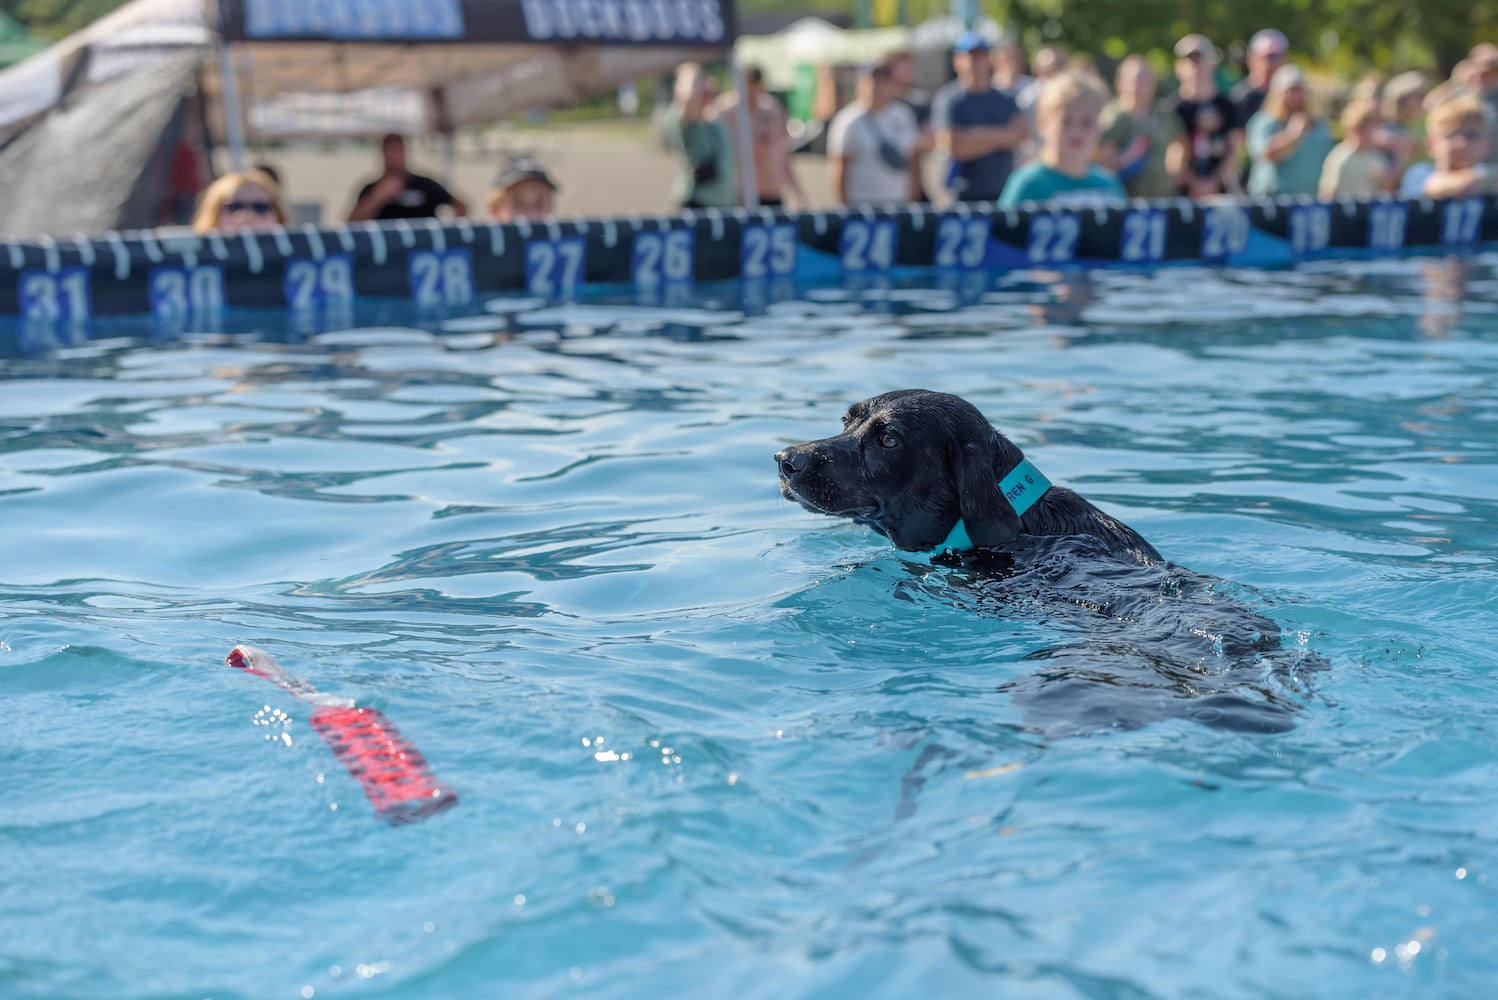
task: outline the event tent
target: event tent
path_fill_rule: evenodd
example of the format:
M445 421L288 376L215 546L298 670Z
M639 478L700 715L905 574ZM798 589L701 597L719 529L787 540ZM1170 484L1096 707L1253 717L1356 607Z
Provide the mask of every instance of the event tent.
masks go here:
M775 34L739 37L735 45L735 58L743 65L760 67L771 89L788 90L798 83L797 70L804 66L857 66L876 61L889 53L910 46L911 30L904 27L869 29L842 29L819 17L807 17L798 20Z
M175 144L184 130L202 128L211 140L241 148L245 141L302 136L448 133L528 110L564 105L632 79L667 71L684 59L721 57L730 50L737 28L734 0L136 0L0 75L0 184L15 195L0 206L0 234L90 230L152 223L130 204L152 200L137 187L160 169L161 148Z

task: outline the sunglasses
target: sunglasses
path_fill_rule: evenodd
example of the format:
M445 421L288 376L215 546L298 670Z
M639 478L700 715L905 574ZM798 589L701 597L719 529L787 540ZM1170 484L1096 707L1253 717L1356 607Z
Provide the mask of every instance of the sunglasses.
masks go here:
M229 213L248 212L261 216L273 214L274 208L273 203L262 201L249 202L233 201L227 201L222 205L222 210Z
M1195 62L1201 62L1205 57L1205 53L1201 51L1191 51L1180 56L1180 58Z
M1484 138L1484 132L1479 129L1467 128L1453 131L1439 137L1449 141L1460 138L1468 142L1477 142Z

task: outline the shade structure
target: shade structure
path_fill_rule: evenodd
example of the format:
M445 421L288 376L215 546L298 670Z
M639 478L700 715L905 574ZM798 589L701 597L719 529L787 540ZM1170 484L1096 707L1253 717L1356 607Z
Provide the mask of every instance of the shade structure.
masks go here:
M733 0L135 0L0 75L0 187L15 195L0 205L0 236L126 228L158 222L129 207L152 204L151 174L160 170L159 148L178 143L182 130L205 129L209 140L223 143L304 137L447 133L496 121L522 111L564 106L639 78L667 72L684 60L720 58L730 52L738 24ZM90 121L118 122L125 113L143 129L162 129L146 142L131 142L132 156L91 135ZM89 211L51 212L64 193L55 164L88 171ZM174 110L118 102L125 91ZM38 230L54 214L58 222Z
M0 140L63 103L187 49L204 55L198 85L215 110L211 123L219 139L229 131L222 117L222 63L206 57L227 45L239 92L245 135L252 140L300 134L434 133L491 122L521 111L565 105L639 77L666 71L685 59L718 57L730 50L738 23L733 0L135 0L27 61L0 72Z

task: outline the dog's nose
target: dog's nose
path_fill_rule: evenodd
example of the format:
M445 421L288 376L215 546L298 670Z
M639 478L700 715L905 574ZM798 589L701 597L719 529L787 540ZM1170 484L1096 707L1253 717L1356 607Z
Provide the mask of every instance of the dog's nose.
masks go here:
M789 478L801 472L806 466L805 456L792 449L783 449L774 455L781 476Z

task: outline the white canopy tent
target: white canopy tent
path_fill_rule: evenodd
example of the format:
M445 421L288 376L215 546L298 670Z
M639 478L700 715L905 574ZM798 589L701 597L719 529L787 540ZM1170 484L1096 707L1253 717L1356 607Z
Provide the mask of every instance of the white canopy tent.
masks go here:
M857 66L875 62L889 53L910 46L911 30L904 27L872 29L842 29L818 17L807 17L796 21L773 35L741 36L734 45L735 60L742 65L760 67L771 89L785 90L794 85L797 67L804 65L836 65Z

